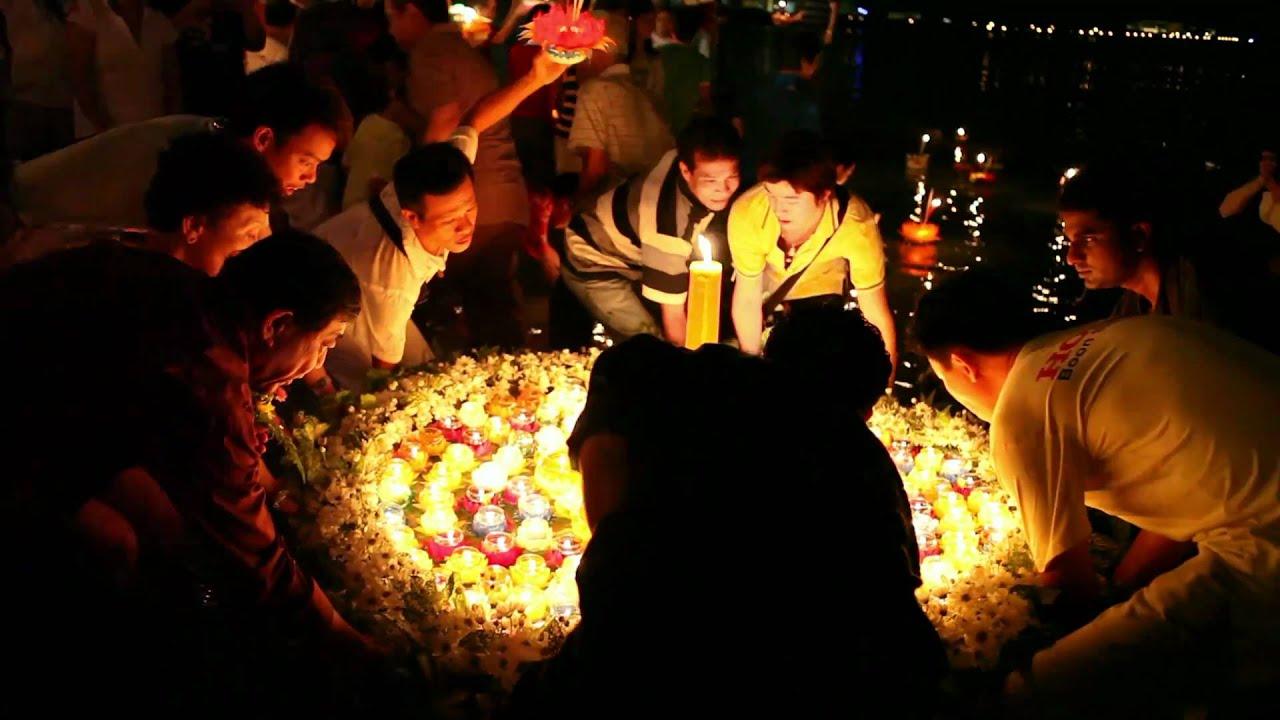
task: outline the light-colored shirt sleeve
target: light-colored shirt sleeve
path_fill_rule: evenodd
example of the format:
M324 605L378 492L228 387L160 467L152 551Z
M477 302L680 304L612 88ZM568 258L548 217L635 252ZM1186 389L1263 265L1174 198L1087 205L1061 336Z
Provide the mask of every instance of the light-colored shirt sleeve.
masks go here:
M1020 510L1029 547L1036 567L1042 571L1050 561L1089 538L1091 533L1085 502L1085 480L1090 470L1087 454L1065 429L1042 412L999 412L992 424L991 445L996 474L1001 484L1013 497ZM1004 391L1015 391L1019 388L1006 387Z
M862 290L869 290L881 286L885 279L885 256L883 242L876 223L874 214L861 199L855 197L851 199L842 224L837 232L845 237L837 238L849 265L850 280L855 288Z
M599 83L588 83L583 86L579 94L568 139L568 145L571 150L586 149L607 149L606 140L608 113L601 106L603 99Z
M362 309L357 321L365 324L370 340L370 350L373 357L387 363L398 363L403 359L406 341L406 330L416 299L407 297L404 293L381 285L367 283L362 286Z
M456 128L451 135L447 142L453 145L465 155L470 163L474 165L478 151L479 139L479 134L475 128L463 125Z
M728 230L728 239L734 270L739 276L755 278L764 272L771 241L776 244L777 238L765 238L760 208L761 194L749 192L731 206L727 224ZM762 200L767 204L767 196Z
M1277 203L1271 192L1263 192L1259 209L1259 215L1261 220L1280 233L1280 203Z

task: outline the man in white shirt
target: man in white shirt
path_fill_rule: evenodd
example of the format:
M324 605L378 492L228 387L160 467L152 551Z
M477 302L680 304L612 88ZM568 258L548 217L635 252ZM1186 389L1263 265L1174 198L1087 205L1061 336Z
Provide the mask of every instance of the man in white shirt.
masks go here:
M359 388L370 369L417 365L432 359L430 348L410 318L423 286L442 272L449 254L467 251L475 235L478 206L473 164L483 131L508 115L522 100L560 75L566 69L542 52L528 74L487 95L468 110L447 143L432 143L409 153L395 164L392 183L365 203L356 205L318 227L315 233L339 250L360 279L364 311L332 352L325 367L307 376L307 383L319 394L335 390L334 381L347 388Z
M1088 506L1121 518L1142 529L1113 574L1114 587L1133 596L1036 655L1029 668L1011 677L1007 689L1014 702L1029 701L1073 717L1101 711L1131 717L1163 716L1153 707L1228 700L1276 703L1280 669L1280 436L1275 419L1280 409L1280 359L1208 325L1174 317L1145 316L1110 320L1047 335L1025 292L990 269L946 278L920 300L913 334L954 398L991 424L991 450L997 476L1019 506L1031 555L1045 585L1061 589L1060 603L1091 602L1100 592L1090 553Z
M1264 150L1261 154L1259 165L1259 175L1227 195L1220 207L1220 214L1224 219L1241 213L1253 198L1261 193L1258 213L1263 223L1280 233L1280 183L1276 179L1277 161L1276 151Z

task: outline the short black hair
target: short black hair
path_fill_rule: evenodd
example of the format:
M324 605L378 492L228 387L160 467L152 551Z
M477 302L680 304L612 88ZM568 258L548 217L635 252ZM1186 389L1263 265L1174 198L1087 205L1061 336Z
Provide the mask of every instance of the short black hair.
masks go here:
M280 183L263 157L242 141L222 133L201 132L176 138L158 157L156 171L144 196L144 206L149 226L156 231L171 232L180 231L184 217L201 217L215 222L240 205L251 205L265 209L280 196Z
M450 143L431 143L411 151L397 162L393 169L393 178L397 199L402 208L418 208L424 197L443 195L458 188L465 179L473 177L472 165L461 151Z
M228 130L234 135L244 138L251 137L259 127L268 127L273 131L277 143L281 143L298 134L308 127L317 125L330 130L340 137L342 133L342 100L336 93L309 80L301 68L290 63L277 63L262 68L248 75L227 117Z
M265 4L264 19L266 25L272 27L285 27L294 22L298 13L297 7L289 0L270 0Z
M227 260L217 278L227 294L245 306L252 319L256 321L278 310L291 311L300 328L307 331L321 330L336 317L359 314L361 303L361 293L358 279L339 252L319 238L297 230L287 230L275 234L234 255Z
M695 166L698 153L707 159L740 158L743 151L743 141L736 128L727 119L712 117L694 117L679 134L677 141L677 159L691 169Z
M796 309L777 323L772 330L764 350L765 357L776 363L790 378L800 378L819 383L848 408L862 415L868 414L885 391L893 368L880 332L859 313L845 310L836 306L824 305Z
M1135 169L1117 163L1105 161L1093 161L1083 167L1071 178L1064 183L1060 194L1059 207L1061 211L1093 211L1106 221L1122 225L1127 225L1134 222L1154 220L1157 211L1151 183Z
M701 7L682 6L672 8L674 24L674 34L681 43L689 44L693 42L698 32L703 26L705 15Z
M940 279L919 301L911 329L912 339L925 355L936 358L950 349L960 347L982 352L998 352L1013 349L1042 334L1057 329L1048 314L1037 313L1029 287L1019 287L1008 280L1010 273L993 266L976 268Z
M820 135L809 130L792 130L785 134L776 142L760 168L759 179L765 182L789 182L797 191L807 191L818 197L836 188L836 172L829 148Z
M799 58L807 62L812 62L816 61L822 52L824 45L823 41L816 33L808 32L801 32L794 36L791 43Z
M838 133L828 139L828 147L833 162L838 166L847 166L856 165L860 149L858 139L849 133Z
M403 12L408 5L412 5L418 9L427 21L434 23L444 23L451 22L448 0L386 0L393 5L398 12Z

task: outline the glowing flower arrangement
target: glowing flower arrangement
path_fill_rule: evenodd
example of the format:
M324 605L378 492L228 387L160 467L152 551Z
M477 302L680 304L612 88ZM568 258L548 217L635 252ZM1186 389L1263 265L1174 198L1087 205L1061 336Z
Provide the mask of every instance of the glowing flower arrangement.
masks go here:
M521 37L530 43L544 47L554 60L563 64L575 64L586 59L591 51L607 49L613 42L605 36L606 28L604 19L593 16L589 11L582 10L582 0L552 4L551 8L524 26Z
M555 353L461 359L434 372L403 377L378 395L364 396L336 433L319 441L328 482L313 480L321 495L307 505L314 514L314 529L300 533L335 561L354 612L387 635L408 636L444 669L488 673L509 687L518 676L520 663L552 655L578 620L577 564L591 537L582 508L581 477L569 467L564 443L584 405L592 355ZM924 584L916 595L946 642L957 667L992 665L1002 645L1030 622L1029 604L1009 591L1024 580L1012 569L1010 559L1022 546L1019 524L1007 497L992 486L985 434L972 422L919 405L908 409L887 400L880 404L871 423L902 470L920 543Z

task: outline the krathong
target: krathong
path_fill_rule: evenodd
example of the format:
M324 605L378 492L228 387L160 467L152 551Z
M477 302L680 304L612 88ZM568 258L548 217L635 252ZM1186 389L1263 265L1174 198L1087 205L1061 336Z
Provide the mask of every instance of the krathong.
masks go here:
M593 16L591 12L582 9L583 0L569 0L550 5L550 9L524 26L521 37L531 44L544 47L554 60L563 64L575 64L586 59L591 51L608 49L613 41L606 37L605 19Z
M583 512L582 477L570 465L565 442L585 404L593 354L560 353L464 357L434 370L400 377L379 393L360 396L335 432L302 415L285 431L308 485L299 535L303 546L330 561L348 611L358 623L387 638L408 638L436 668L453 672L489 674L510 688L522 664L554 654L579 619L576 567L592 536ZM1009 497L994 484L985 431L972 421L919 403L908 408L885 398L877 407L870 426L885 444L901 472L912 507L924 581L916 596L941 634L956 667L991 667L1004 644L1031 622L1031 606L1013 589L1028 582L1022 533Z

